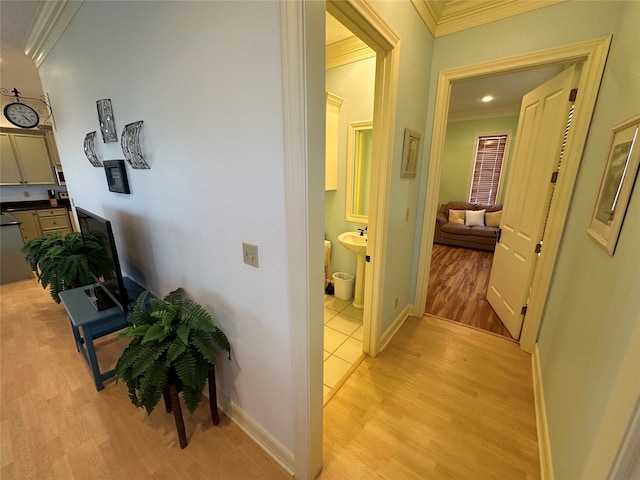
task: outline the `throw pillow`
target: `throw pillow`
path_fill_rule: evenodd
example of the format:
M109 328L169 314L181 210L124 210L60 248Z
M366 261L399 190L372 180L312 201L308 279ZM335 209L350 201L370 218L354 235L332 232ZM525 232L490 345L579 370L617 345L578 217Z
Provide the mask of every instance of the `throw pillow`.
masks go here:
M463 210L451 210L450 208L449 213L449 222L452 223L461 224L465 224L465 211Z
M499 227L501 219L501 215L502 211L500 209L499 211L493 212L486 212L485 216L485 220L486 226L493 227Z
M482 210L466 210L466 219L465 224L468 226L484 226L484 219L486 208Z

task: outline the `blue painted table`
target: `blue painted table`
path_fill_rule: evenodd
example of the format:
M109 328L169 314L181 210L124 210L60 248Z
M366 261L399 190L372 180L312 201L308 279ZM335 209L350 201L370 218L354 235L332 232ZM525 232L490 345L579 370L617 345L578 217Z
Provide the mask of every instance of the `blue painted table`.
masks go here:
M94 340L127 327L129 325L126 318L126 314L117 306L100 311L96 310L89 300L84 291L89 288L99 286L94 284L60 292L59 296L68 314L77 349L82 353L90 368L93 376L97 391L104 389L103 381L112 378L115 373L114 368L101 374L94 345ZM124 276L125 287L131 300L130 306L134 305L137 298L145 289L129 278Z

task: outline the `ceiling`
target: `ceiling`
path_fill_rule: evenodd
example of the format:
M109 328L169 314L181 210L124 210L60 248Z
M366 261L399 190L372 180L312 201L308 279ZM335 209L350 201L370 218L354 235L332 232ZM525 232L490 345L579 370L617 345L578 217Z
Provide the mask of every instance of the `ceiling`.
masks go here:
M27 35L43 1L39 0L0 0L0 87L9 90L17 88L23 96L34 97L40 97L43 93L39 75L32 59L24 55L24 47L26 43Z
M458 82L453 85L450 107L450 120L496 115L518 114L522 95L560 71L560 66L555 66L497 76ZM28 34L40 9L46 1L41 0L0 0L0 87L10 90L17 88L23 96L39 97L43 94L40 79L33 61L23 53ZM496 6L501 6L503 18L505 13L518 14L513 8L516 0L411 0L423 20L434 36L453 29L453 24L457 22L459 28L475 26L474 22L481 21L487 23L495 20ZM327 13L326 39L327 45L352 37L352 33ZM537 8L558 2L558 0L543 0L536 2L517 2L518 5L525 4L535 4ZM484 95L492 95L495 100L485 105L480 100Z

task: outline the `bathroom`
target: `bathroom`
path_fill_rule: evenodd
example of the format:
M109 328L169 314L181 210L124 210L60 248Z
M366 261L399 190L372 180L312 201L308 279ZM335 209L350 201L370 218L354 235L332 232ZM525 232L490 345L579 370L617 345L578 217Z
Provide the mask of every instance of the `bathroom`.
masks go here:
M325 269L334 294L325 294L324 311L324 399L326 404L357 366L364 357L362 351L363 329L362 325L363 309L353 305L352 301L339 298L344 292L343 284L337 286L331 277L334 272L342 272L355 276L354 293L361 275L356 276L356 255L341 244L338 238L341 233L366 229L369 195L370 151L371 145L376 62L375 53L327 13L327 66L326 75L327 109L325 205ZM346 48L358 54L344 54ZM358 47L354 49L354 42L360 42Z

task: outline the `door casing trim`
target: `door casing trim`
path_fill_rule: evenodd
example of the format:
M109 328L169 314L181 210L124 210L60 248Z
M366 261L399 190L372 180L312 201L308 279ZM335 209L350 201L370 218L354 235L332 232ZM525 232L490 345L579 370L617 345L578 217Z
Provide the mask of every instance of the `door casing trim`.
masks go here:
M532 281L531 294L520 340L521 349L533 354L541 321L573 190L584 148L612 36L594 39L522 54L492 61L439 71L435 105L434 120L423 222L416 290L415 315L422 316L425 312L433 237L433 228L437 207L450 96L452 82L488 75L504 73L558 63L582 63L583 67L578 87L579 91L574 114L574 127L569 135L562 175L559 176L556 192L552 201L548 227L545 236L545 248L541 255Z

